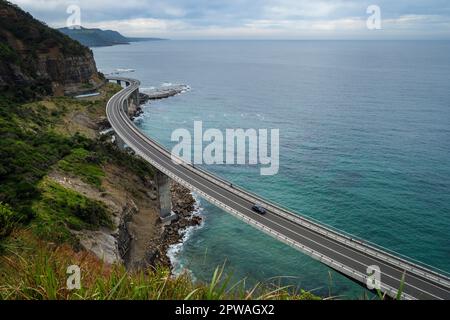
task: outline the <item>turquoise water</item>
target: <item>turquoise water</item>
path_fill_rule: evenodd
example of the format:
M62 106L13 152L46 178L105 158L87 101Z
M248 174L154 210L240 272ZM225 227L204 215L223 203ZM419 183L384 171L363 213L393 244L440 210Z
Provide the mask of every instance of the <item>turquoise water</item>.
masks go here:
M97 65L106 73L118 68L137 69L128 76L140 79L143 87L158 87L163 83L186 84L192 88L189 92L147 105L139 124L142 130L168 147L174 146L169 136L175 128L193 129L193 121L202 120L205 128L280 128L280 172L274 176L260 176L258 166L211 166L207 168L239 185L308 216L444 270L450 270L450 42L282 41L164 41L94 49ZM225 263L236 279L246 277L250 283L284 275L283 281L322 294L342 295L349 298L359 298L365 290L317 262L253 229L205 201L199 200L206 223L192 234L177 255L178 267L189 269L198 280L208 280L216 266Z

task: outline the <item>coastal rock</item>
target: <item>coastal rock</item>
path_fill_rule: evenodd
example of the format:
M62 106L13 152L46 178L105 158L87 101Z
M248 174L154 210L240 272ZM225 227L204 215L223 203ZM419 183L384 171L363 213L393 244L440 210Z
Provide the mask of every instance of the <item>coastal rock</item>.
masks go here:
M146 94L141 92L139 94L139 101L141 105L145 104L149 101L150 97Z
M148 191L147 194L152 201L156 201L158 197L157 193L154 191Z
M12 5L5 1L0 1L0 41L1 45L0 74L0 91L13 89L17 92L21 92L27 98L37 95L71 95L93 91L104 83L102 75L98 73L92 52L89 48L83 46L57 31L46 26L16 6Z
M86 250L93 252L98 258L109 264L122 263L123 261L119 254L117 249L118 245L117 238L111 234L111 230L103 229L105 230L96 231L84 230L80 232L76 231L72 232L77 235L81 246Z
M111 126L107 118L108 117L99 117L96 122L96 124L98 128L99 131L103 131L108 129L112 127Z
M172 85L168 86L164 86L156 89L149 90L146 92L147 98L147 100L156 100L168 98L174 96L183 92L189 89L189 87L184 85Z
M173 245L182 242L184 232L187 228L200 225L202 222L202 217L194 215L195 207L195 201L190 191L177 183L172 181L171 187L172 203L172 211L177 214L177 219L170 224L164 226L161 236L157 239L153 239L152 243L149 247L147 262L150 265L154 266L159 265L172 267L169 257L167 255L168 249Z
M180 216L183 217L190 216L194 210L195 200L192 196L191 192L187 189L179 184L173 182L171 187L172 199L172 210Z
M127 255L130 249L130 246L133 239L133 235L131 233L129 229L129 224L132 219L133 215L138 213L139 209L136 205L133 200L128 201L125 206L124 208L123 208L118 229L118 233L117 237L118 243L118 251L121 258L125 260L128 258Z

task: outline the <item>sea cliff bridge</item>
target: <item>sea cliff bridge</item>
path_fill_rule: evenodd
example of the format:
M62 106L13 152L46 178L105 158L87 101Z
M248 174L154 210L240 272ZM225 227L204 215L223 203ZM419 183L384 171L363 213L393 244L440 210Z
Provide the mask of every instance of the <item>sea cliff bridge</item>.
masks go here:
M325 225L310 218L306 218L272 203L238 187L210 173L185 162L177 165L172 159L171 153L158 143L145 135L133 124L128 115L128 106L138 104L140 82L133 79L111 76L110 81L115 81L120 84L125 84L125 88L113 96L107 104L107 117L119 141L126 145L158 170L157 178L160 191L161 218L166 221L171 219L170 197L168 192L169 178L197 193L205 199L243 221L328 266L351 279L366 286L369 266L377 266L380 271L380 290L391 297L396 297L399 289L403 286L402 299L427 299L450 300L450 278L445 272L412 260ZM251 208L256 203L262 204L268 212L264 215L255 214Z

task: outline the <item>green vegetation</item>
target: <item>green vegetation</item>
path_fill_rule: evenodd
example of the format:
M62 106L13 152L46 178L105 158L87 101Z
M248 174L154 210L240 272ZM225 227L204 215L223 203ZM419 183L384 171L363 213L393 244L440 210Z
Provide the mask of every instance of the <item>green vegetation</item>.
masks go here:
M0 43L0 60L11 62L17 62L19 58L12 48L5 43L1 42Z
M21 9L16 5L4 0L0 0L0 75L2 79L0 87L0 94L10 96L20 102L25 102L38 97L50 96L54 93L62 94L67 81L71 81L73 76L78 77L78 83L86 83L82 88L91 89L90 81L96 81L103 76L91 67L88 73L80 71L78 75L74 69L78 66L83 69L83 64L75 62L72 66L66 63L67 59L84 60L89 63L93 59L91 50L62 33L48 26ZM48 66L48 63L55 64L57 68ZM54 84L60 85L58 90Z
M231 276L224 274L224 268L218 268L208 284L196 283L186 274L175 278L170 276L170 269L159 267L131 274L122 266L105 265L91 253L82 250L74 232L81 230L97 230L101 227L112 227L112 218L110 212L102 202L91 199L71 189L66 188L48 175L52 172L76 177L101 190L105 174L105 166L113 164L131 171L144 179L153 173L153 169L143 160L120 150L108 141L106 137L91 139L80 133L74 133L66 125L74 114L82 113L95 117L103 116L106 99L114 92L109 92L105 98L82 101L66 98L53 98L49 100L23 104L5 96L0 96L0 206L0 300L7 299L298 299L319 299L309 292L299 291L292 287L282 287L270 284L259 284L249 289L244 280L231 284ZM67 267L74 264L81 266L82 290L66 290Z
M20 104L6 97L0 97L0 170L1 231L0 238L4 238L11 230L11 216L14 211L14 223L19 223L23 226L31 225L35 234L44 239L58 243L68 242L72 244L77 244L70 230L90 229L94 230L102 226L109 227L111 223L106 207L101 203L89 199L45 178L49 172L56 169L69 175L78 177L100 190L105 175L103 167L109 162L128 167L142 177L152 174L148 164L120 150L103 139L89 139L78 133L73 134L57 129L64 125L63 121L69 112L77 110L96 115L104 113L104 99L93 101L79 101L68 98L54 98L48 101Z
M51 130L52 115L50 110L39 104L21 105L3 97L0 101L0 154L0 178L2 182L0 186L0 201L10 204L25 223L32 217L30 210L32 201L40 196L36 186L49 170L49 168L63 157L69 154L73 147L86 144L86 140L79 136L67 137L57 134Z
M52 94L52 89L50 80L41 79L36 81L32 84L28 85L29 84L23 85L7 85L0 89L0 95L13 99L14 101L23 103L39 97L47 96Z
M403 293L404 289L405 279L405 271L402 275L402 276L399 287L396 294L395 298L394 298L387 296L387 293L383 293L380 289L376 289L376 293L379 300L402 300Z
M5 204L4 204L0 202L0 240L6 238L12 231L14 227L16 222L15 219L15 215L9 205Z
M101 190L102 189L101 184L102 180L105 175L102 166L108 162L116 164L123 167L127 167L130 171L134 172L137 176L143 177L154 174L153 169L146 162L118 149L114 146L106 142L104 138L103 138L88 146L88 149L82 148L76 148L72 150L72 152L57 163L59 169L79 177L85 182L94 186Z
M94 86L90 83L85 83L83 84L82 84L81 88L84 89L94 89Z
M70 154L60 161L58 162L58 166L60 169L73 174L82 178L82 180L95 186L98 188L101 188L101 183L104 173L100 165L104 162L104 159L100 158L98 154L94 152L90 152L85 149L81 148L75 148Z
M143 178L152 175L152 169L148 164L117 148L106 140L106 136L100 139L90 139L81 134L67 131L65 119L73 112L80 112L96 117L104 115L104 108L107 98L117 90L108 86L107 95L104 99L80 101L69 98L52 98L51 100L21 104L5 96L0 96L0 181L0 223L0 241L11 232L13 225L31 226L33 231L39 238L58 243L67 242L76 245L75 238L70 230L90 229L95 230L102 226L107 227L111 226L109 214L105 206L101 202L91 200L78 193L64 188L46 177L49 172L56 170L68 175L77 177L102 191L102 181L105 175L104 166L110 163L125 167Z
M82 27L78 29L71 29L66 27L58 29L60 31L75 40L81 43L86 46L90 47L105 46L109 46L121 44L129 44L129 40L118 32L109 30L93 29L84 28Z
M61 244L65 243L78 244L70 230L76 230L89 229L94 230L101 226L110 227L112 226L111 218L105 205L101 202L92 200L74 191L64 188L60 185L48 179L44 179L39 186L41 193L41 199L33 204L33 210L35 217L31 225L34 232L39 238Z
M104 116L106 101L118 88L108 85L100 98L82 101L66 98L52 98L42 101L33 101L37 98L53 94L52 81L62 79L41 79L37 66L41 57L50 57L49 61L62 61L66 57L82 57L92 59L90 50L58 31L49 28L18 7L4 0L0 0L0 67L4 83L0 90L0 299L251 299L257 298L272 299L318 299L311 294L303 291L297 292L293 288L259 285L247 290L244 280L230 285L230 277L224 275L223 267L216 270L209 285L195 284L187 274L173 279L168 269L159 267L135 273L128 272L124 266L105 265L90 252L82 250L75 235L77 231L113 227L111 212L105 204L64 186L53 175L74 176L101 190L108 164L112 164L131 171L146 181L153 169L144 161L118 149L104 138L96 138L89 124ZM80 265L82 272L82 290L66 290L67 266ZM85 83L83 89L91 89L92 85Z
M146 299L159 300L175 299L179 300L186 299L274 299L318 300L319 298L308 292L303 291L297 292L291 287L278 287L267 284L260 284L249 289L245 289L245 282L230 283L228 276L224 275L223 268L217 268L209 284L194 284L191 278L186 274L176 277L171 277L168 269L159 267L144 272L130 273L121 266L108 266L104 265L90 254L85 252L77 254L69 246L61 246L56 248L38 241L23 232L17 239L7 244L9 254L0 258L0 299L49 299L78 300L83 299L106 300L131 299L142 300ZM71 265L78 265L81 270L81 289L70 291L66 289L67 269Z
M71 134L64 124L71 112L82 112L96 117L104 115L105 99L81 101L66 98L55 98L45 101L22 104L0 95L0 179L0 299L235 299L318 299L314 295L303 291L296 292L294 288L263 284L248 289L244 280L232 285L230 276L224 275L223 268L218 268L209 284L194 283L187 274L175 278L171 277L168 269L159 267L131 274L122 266L106 266L92 254L85 251L76 251L81 248L73 231L82 230L96 230L101 227L112 227L111 216L104 203L90 199L75 191L64 187L46 175L52 171L75 176L101 190L105 175L104 167L109 163L124 167L143 178L153 174L153 169L144 161L118 149L104 138L90 139L79 133ZM82 272L82 290L66 291L66 268L73 264L80 265Z
M89 52L89 49L60 32L49 27L44 23L32 17L32 15L24 11L18 6L9 2L4 0L0 0L0 8L13 12L17 15L17 19L0 19L0 29L6 30L16 38L19 39L31 46L30 48L32 53L41 52L46 52L48 48L58 44L64 54L80 56Z

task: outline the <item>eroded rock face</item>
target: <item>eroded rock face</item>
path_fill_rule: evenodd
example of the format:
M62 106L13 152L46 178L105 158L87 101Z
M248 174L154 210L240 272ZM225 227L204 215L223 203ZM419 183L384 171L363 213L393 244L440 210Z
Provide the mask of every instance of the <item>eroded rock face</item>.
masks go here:
M130 230L129 225L132 220L133 216L138 213L139 209L133 201L129 201L125 206L122 211L120 218L118 233L117 237L118 243L118 248L119 254L126 262L129 258L129 254L131 246L133 239L133 234Z
M159 217L155 209L157 206L155 202L148 198L146 191L148 186L155 185L150 178L142 179L125 168L112 165L105 167L106 176L101 190L83 181L79 178L58 170L50 172L48 177L65 188L72 190L93 200L102 202L109 210L113 227L96 230L70 230L78 239L81 248L93 252L98 258L109 264L140 265L146 258L145 250L148 241L161 233L161 227L155 222L159 221Z
M117 249L118 245L118 241L116 236L112 235L110 230L105 229L97 231L84 230L81 232L73 231L77 236L79 240L80 244L84 249L92 252L100 259L109 264L119 264L123 262L122 258L121 258Z
M47 53L38 55L39 62L37 66L37 71L40 78L48 79L51 83L53 93L57 95L72 95L93 90L99 87L102 83L97 73L96 65L91 52L87 52L81 56L67 56L56 50L51 50L56 52L49 54Z
M46 26L16 6L4 1L0 1L0 91L13 88L40 95L52 94L57 95L70 95L94 90L103 83L102 76L98 74L95 62L91 50L74 41L61 33Z

